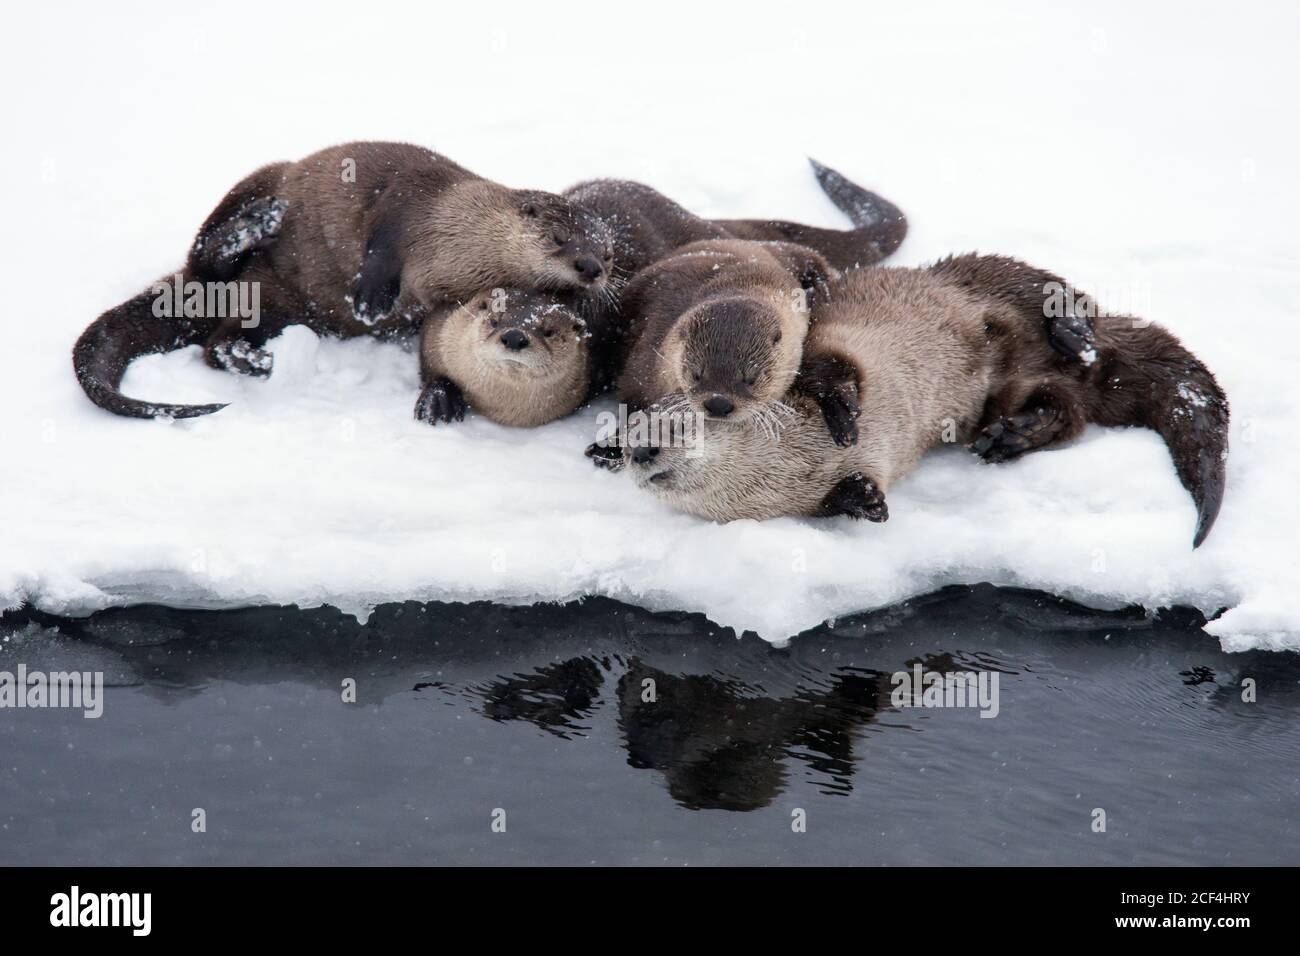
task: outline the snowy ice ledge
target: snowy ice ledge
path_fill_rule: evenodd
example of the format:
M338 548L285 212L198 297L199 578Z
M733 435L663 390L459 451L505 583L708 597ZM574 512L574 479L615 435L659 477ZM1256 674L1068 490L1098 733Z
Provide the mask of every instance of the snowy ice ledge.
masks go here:
M474 417L452 427L421 425L410 414L417 390L414 358L397 346L368 341L322 342L304 328L292 328L273 344L276 373L266 382L242 379L203 367L197 349L137 361L124 384L125 393L153 400L233 403L213 417L169 425L111 418L69 389L50 407L12 411L28 427L31 452L0 471L7 517L0 549L0 604L28 601L51 613L80 614L111 604L155 602L180 606L224 607L266 603L329 604L363 615L376 603L409 599L525 603L600 594L657 610L699 611L720 624L779 641L833 617L886 605L952 583L985 582L1039 588L1097 607L1190 605L1208 613L1233 608L1208 627L1228 649L1300 647L1300 603L1296 593L1293 492L1261 442L1234 441L1225 509L1205 546L1191 551L1194 510L1154 432L1091 429L1074 445L1002 466L984 466L961 448L937 451L891 493L888 524L789 519L716 525L669 511L635 489L627 476L598 472L581 453L594 430L593 410L538 430L507 429ZM1230 390L1235 412L1264 427L1286 407L1254 407Z

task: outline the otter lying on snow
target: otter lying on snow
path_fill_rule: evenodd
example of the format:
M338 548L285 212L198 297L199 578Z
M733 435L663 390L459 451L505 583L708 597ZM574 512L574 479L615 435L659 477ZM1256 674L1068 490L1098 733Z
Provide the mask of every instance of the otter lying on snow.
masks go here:
M202 342L208 364L249 374L269 374L271 358L260 347L290 324L305 324L319 333L346 337L413 330L431 307L468 298L481 289L507 285L532 290L582 289L597 295L608 281L612 244L611 231L591 213L561 196L540 191L511 189L480 177L427 149L407 144L360 142L329 148L295 163L276 163L254 172L231 190L201 227L179 283L256 283L260 311L251 327L242 316L191 314L161 317L153 312L158 296L150 290L105 313L84 331L73 349L74 371L90 399L109 411L125 416L186 418L216 412L224 405L175 405L137 401L117 391L126 367L136 357Z
M501 424L534 425L563 417L613 383L646 325L636 293L647 273L670 274L659 267L667 258L677 262L683 250L749 239L753 250L763 241L817 256L819 275L876 263L901 245L908 226L898 207L814 161L813 168L821 188L854 224L854 229L834 230L775 220L707 220L696 216L649 186L629 181L599 180L574 186L562 195L595 215L611 231L613 255L607 265L611 280L594 295L560 293L543 296L509 288L485 289L465 304L449 304L430 313L421 332L422 392L416 403L415 417L431 424L460 420L469 406ZM702 284L707 277L697 269L690 280ZM782 279L782 294L791 283Z
M906 232L906 220L896 206L814 162L820 185L855 224L852 230L834 230L772 220L703 220L641 183L610 180L585 182L561 195L510 189L483 179L428 150L404 144L362 142L333 147L294 163L277 163L259 169L233 188L202 225L183 271L106 313L86 329L73 348L74 371L91 401L119 415L186 418L213 413L224 406L151 403L122 396L119 382L133 358L202 342L208 365L252 375L269 375L272 357L260 347L290 324L304 324L322 334L346 336L403 332L425 324L421 353L424 389L416 405L416 416L430 423L463 418L466 397L448 370L468 370L480 396L494 389L552 403L524 411L503 400L479 400L480 407L504 410L499 422L537 424L566 414L611 382L624 349L617 309L617 284L670 250L691 241L734 236L800 241L818 247L839 267L873 263L896 249ZM528 317L537 315L537 291L548 291L585 331L562 357L533 350ZM445 320L465 327L475 317L463 305L502 288L513 314L511 344L500 344L492 335L501 318L476 335L446 335ZM178 290L208 286L207 305L176 314L155 312L163 286L174 279ZM235 292L235 281L256 291L256 321L211 308L213 285L221 302ZM470 347L469 353L443 354L455 347Z
M716 520L802 515L842 515L886 521L885 493L914 466L925 450L946 439L963 441L987 461L1001 461L1070 440L1088 423L1143 426L1158 431L1168 446L1178 474L1198 508L1194 547L1205 541L1218 513L1224 493L1229 415L1227 400L1211 372L1167 331L1126 317L1096 317L1091 334L1071 315L1045 325L1047 296L1066 287L1060 278L1011 259L970 255L947 259L925 269L875 269L855 272L832 284L828 301L816 307L804 350L801 383L786 401L792 411L776 436L751 424L709 421L693 448L670 442L623 449L638 484L679 509Z

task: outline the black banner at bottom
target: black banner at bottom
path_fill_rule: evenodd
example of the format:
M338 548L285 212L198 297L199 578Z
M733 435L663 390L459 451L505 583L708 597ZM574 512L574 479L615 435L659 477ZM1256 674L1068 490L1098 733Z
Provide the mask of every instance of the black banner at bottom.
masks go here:
M543 945L553 931L589 933L604 924L649 935L688 930L693 938L710 927L734 944L757 934L769 943L774 921L785 921L792 932L808 926L818 938L840 930L851 936L863 932L866 917L875 935L895 921L900 938L917 942L930 933L939 945L952 934L997 929L1003 938L1041 938L1044 931L1069 939L1098 935L1185 938L1194 933L1227 943L1255 931L1285 929L1296 869L681 869L432 869L182 868L71 869L0 869L0 919L11 942L33 935L74 936L80 945L131 939L193 940L197 932L204 943L284 938L338 944L353 938L370 942L480 928L494 946L513 932Z

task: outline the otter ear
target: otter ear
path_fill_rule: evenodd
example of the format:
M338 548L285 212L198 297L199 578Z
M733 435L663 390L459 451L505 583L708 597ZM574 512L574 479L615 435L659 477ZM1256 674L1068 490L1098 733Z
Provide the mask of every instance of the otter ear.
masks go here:
M527 217L536 218L540 213L540 207L534 200L525 200L520 207L521 212Z

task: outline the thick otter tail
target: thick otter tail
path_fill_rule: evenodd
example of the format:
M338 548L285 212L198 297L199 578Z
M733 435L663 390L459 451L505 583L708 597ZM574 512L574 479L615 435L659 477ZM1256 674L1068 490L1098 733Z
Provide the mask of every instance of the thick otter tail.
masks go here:
M127 367L132 360L143 355L170 351L203 341L212 329L186 319L160 318L153 315L152 306L156 296L147 291L102 314L82 333L73 348L74 371L87 396L98 406L117 415L140 418L167 416L174 418L191 418L213 413L224 408L226 404L184 405L161 404L124 397L118 390Z
M1094 319L1101 360L1097 388L1090 394L1088 419L1104 425L1140 425L1157 431L1167 444L1179 478L1194 500L1199 515L1193 545L1197 548L1208 535L1218 515L1224 495L1228 449L1229 407L1225 394L1207 367L1163 328L1126 317L1103 317Z
M1030 330L1044 329L1049 345L1066 360L1058 370L1062 404L1077 409L1087 421L1109 426L1143 426L1157 431L1167 444L1181 482L1193 498L1199 515L1193 546L1202 544L1214 523L1224 496L1229 420L1229 405L1213 374L1168 331L1127 316L1084 317L1096 308L1080 311L1063 303L1094 306L1092 299L1053 274L1014 259L970 254L940 260L929 271L967 290L1002 300L1022 314ZM1056 420L1037 418L1030 409L1006 458L1053 443L1078 432L1076 427L1039 429ZM1004 440L1002 436L987 433L980 453L988 457L988 444ZM1043 435L1037 439L1031 433L1038 428Z
M835 230L776 220L714 220L738 238L769 241L777 240L797 243L814 248L840 271L872 265L890 255L899 247L907 233L907 219L898 207L877 194L857 185L836 171L810 159L818 182L837 207L849 217L855 228L851 230Z

